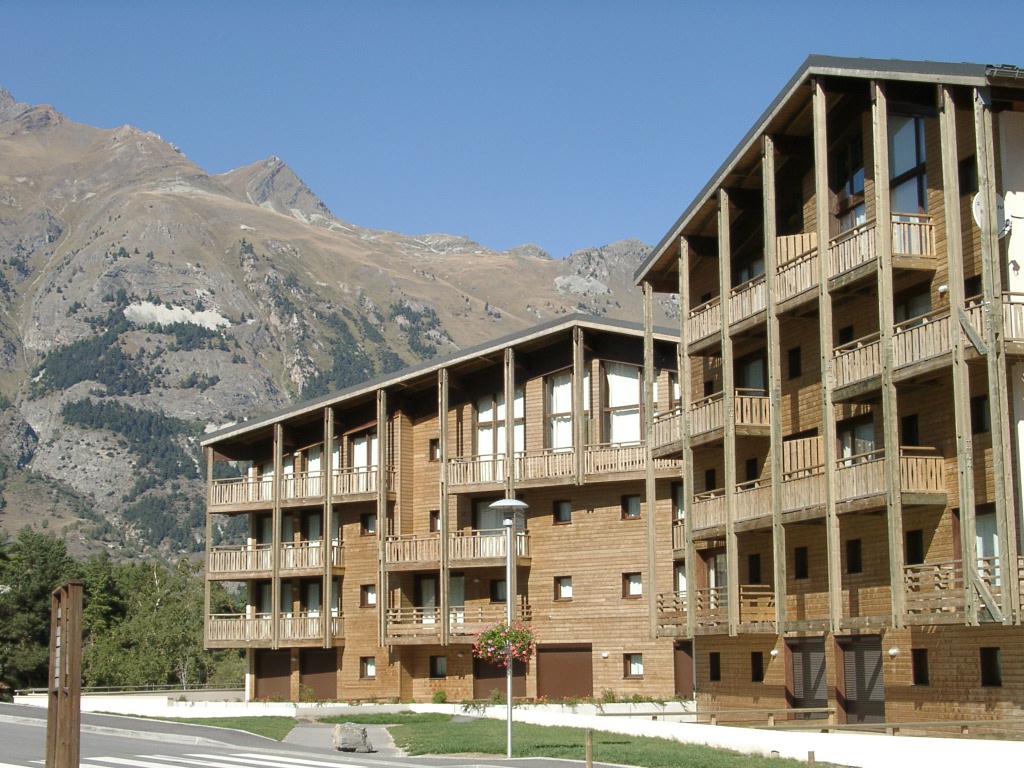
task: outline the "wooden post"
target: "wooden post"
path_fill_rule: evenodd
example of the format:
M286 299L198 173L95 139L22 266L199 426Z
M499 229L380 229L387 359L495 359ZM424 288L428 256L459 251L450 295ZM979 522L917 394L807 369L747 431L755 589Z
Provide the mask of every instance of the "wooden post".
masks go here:
M204 628L204 641L209 639L209 625L211 613L211 595L212 585L209 576L210 572L210 562L213 530L211 506L214 470L214 451L212 447L204 447L207 473L207 508L205 518L205 553L204 604L203 624Z
M649 621L649 637L654 640L657 630L657 596L656 529L657 525L655 468L652 454L653 436L653 425L657 383L654 365L653 318L653 290L650 282L643 282L644 305L644 359L643 416L645 463L645 497L646 515L647 597Z
M272 583L271 590L272 608L271 613L272 629L271 636L273 649L278 649L280 640L281 562L282 532L281 477L283 470L283 425L279 422L273 426L273 456L274 474L272 486L273 503L272 510Z
M449 442L448 438L449 392L449 373L447 368L441 368L438 373L438 399L439 433L438 444L440 467L439 498L439 554L440 558L442 623L441 642L446 646L450 638L450 578L448 542L450 526L448 503L448 474Z
M893 345L894 324L892 258L892 221L890 198L888 142L887 99L881 81L871 81L874 167L875 237L876 242L881 370L881 393L885 455L884 462L885 468L892 621L895 628L905 625L903 580L904 560L904 538L902 512L900 456L897 395L892 376L894 366Z
M504 471L505 498L515 498L515 472L514 468L515 460L515 413L515 352L511 346L505 349L504 362L504 390L505 412L505 445L497 447L499 451L504 451L505 459L503 463Z
M584 461L587 439L585 400L585 378L584 334L583 329L577 326L573 330L572 404L573 456L575 483L580 486L584 483L585 475Z
M693 524L692 513L694 486L690 417L692 398L692 371L688 347L688 323L690 294L689 275L689 242L681 236L679 244L679 260L678 267L680 314L679 363L683 455L683 503L685 550L685 561L684 566L687 584L687 636L693 638L696 627L696 607L695 586L696 552L692 536Z
M80 721L83 581L72 580L55 589L51 596L51 633L49 659L48 709L46 743L46 768L78 768L80 757Z
M329 648L333 646L334 591L333 572L334 545L333 528L333 468L331 463L333 459L333 407L325 406L323 413L323 448L321 460L322 472L322 484L324 498L322 531L324 558L322 597L323 609L321 614L325 616L323 636L323 648ZM339 594L338 617L339 627L343 621ZM338 546L342 543L339 535Z
M833 318L831 296L828 289L829 270L828 255L831 215L829 203L827 124L827 99L821 80L815 80L813 86L814 161L819 274L819 347L822 388L822 457L824 465L827 573L830 629L836 632L839 628L842 612L840 548L840 526L836 512L834 488L835 480L836 429L833 399L834 380L832 359L833 341Z
M377 597L378 625L378 645L382 646L386 643L387 620L386 601L381 599L387 585L387 572L385 566L385 545L389 529L388 508L387 459L389 451L388 429L388 398L386 389L382 387L376 392L376 418L377 438L376 475L377 489L376 498L378 565L378 582L380 586Z
M585 732L585 762L586 768L593 768L593 730L588 728Z
M722 331L721 329L724 427L723 432L726 535L727 596L728 630L730 636L736 636L740 619L739 606L739 581L737 536L735 530L736 443L735 438L735 395L733 347L730 331L731 247L731 216L729 195L725 187L718 190L719 202L718 229L720 298Z

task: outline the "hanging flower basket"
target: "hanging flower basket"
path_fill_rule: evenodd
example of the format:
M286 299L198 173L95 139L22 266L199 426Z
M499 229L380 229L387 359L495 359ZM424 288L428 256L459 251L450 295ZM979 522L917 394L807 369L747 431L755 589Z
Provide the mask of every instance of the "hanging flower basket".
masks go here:
M536 635L532 627L527 626L521 622L516 621L509 625L505 620L483 629L476 634L472 650L474 657L507 667L509 655L516 661L527 662L536 650Z

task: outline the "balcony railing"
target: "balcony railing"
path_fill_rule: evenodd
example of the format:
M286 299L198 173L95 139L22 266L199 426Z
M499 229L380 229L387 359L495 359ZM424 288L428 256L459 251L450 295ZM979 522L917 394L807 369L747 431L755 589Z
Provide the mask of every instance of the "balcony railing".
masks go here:
M449 561L468 561L500 558L505 559L507 550L505 529L473 529L452 532L449 536ZM518 531L516 535L516 557L530 557L529 535L527 531Z
M724 392L718 392L696 401L692 407L690 421L692 435L699 435L724 427Z
M503 604L487 604L468 606L454 606L449 609L449 630L452 635L460 637L473 636L483 629L498 622L503 621L507 616L507 607ZM525 600L521 600L514 612L514 619L523 622L530 622L532 618L532 610Z
M905 607L910 615L930 616L949 614L955 615L962 614L965 608L965 580L962 560L948 560L904 566ZM997 557L979 558L977 565L979 579L992 596L998 598L1001 593L1000 563ZM1020 565L1024 565L1023 557Z
M283 542L281 552L281 570L316 569L324 567L324 553L325 549L321 541L315 541ZM342 563L342 548L340 544L332 544L330 549L333 567L340 567Z
M207 567L210 574L268 571L272 569L272 545L266 544L226 546L211 546Z
M659 630L668 630L677 633L685 629L687 625L687 612L688 608L686 591L674 591L657 594L657 626Z
M1006 339L1020 340L1024 338L1024 293L1004 292L1002 297L1003 305L1003 334ZM977 327L981 330L981 326Z
M950 351L950 318L949 311L944 309L907 320L896 325L893 340L894 365L898 368L942 355Z
M394 639L439 636L441 631L441 613L439 607L404 607L387 609L387 636Z
M695 530L725 525L725 506L724 489L717 489L693 495L692 511L694 516L693 526Z
M440 560L440 534L436 532L431 533L390 536L385 539L385 561L389 564L435 563Z
M590 475L643 471L646 466L646 453L644 444L640 443L633 444L602 444L587 446L584 458L584 473Z
M506 459L504 454L489 454L483 455L460 457L449 459L448 477L450 485L495 484L503 483L505 479L505 463Z
M805 233L796 235L777 237L777 270L774 285L776 293L776 301L780 303L806 292L817 289L819 282L819 264L817 244L817 237L815 233Z
M731 289L729 308L731 323L737 323L765 310L767 306L767 294L765 276L762 274Z
M763 390L739 388L735 390L734 403L735 424L739 427L770 427L770 402L768 397L764 395ZM697 401L693 406L691 412L691 429L694 436L724 428L724 393L718 392Z
M684 550L686 545L685 528L685 520L681 519L676 519L672 521L672 546L674 550Z
M652 436L654 449L675 443L681 440L683 431L682 412L682 406L678 405L665 413L660 414L654 419Z
M847 501L885 493L885 450L880 449L837 459L835 476L836 496L838 501ZM900 456L901 490L905 492L928 493L944 493L944 459L935 449L920 447L902 447Z
M824 464L783 474L781 493L783 511L792 511L819 506L825 504L825 475Z
M913 257L918 258L935 256L934 231L931 216L924 214L892 212L892 254L894 258L907 257Z
M377 492L377 466L339 468L333 471L333 493L335 497L350 495L372 493ZM393 465L385 468L385 474L388 491L393 490L395 483L395 471Z
M829 276L833 278L851 271L864 264L871 263L876 257L875 230L875 223L873 219L840 234L831 240L828 250Z
M210 484L211 496L211 506L236 505L262 502L268 504L273 503L273 480L269 478L243 478L213 479Z
M697 623L701 626L719 625L726 624L728 620L728 589L724 587L712 587L695 590L695 608Z
M768 585L743 584L739 586L740 614L739 619L741 623L756 623L773 622L776 618L776 606L774 590L772 586Z
M547 479L561 477L571 477L575 474L574 449L564 450L553 450L527 451L516 453L514 467L516 479L521 480Z
M945 458L934 448L922 447L902 446L900 452L901 490L905 492L932 493L942 493L946 491L944 478Z
M242 643L271 640L273 631L271 613L250 615L242 614L213 614L208 617L207 625L207 636L210 641L221 642L233 642Z
M880 333L876 332L833 349L833 357L836 389L881 375L880 343Z
M300 612L279 617L279 641L284 644L288 642L318 640L323 637L325 622L331 620L331 630L332 636L337 637L343 636L343 623L341 617L329 617L317 612Z
M287 500L322 497L324 493L324 475L322 471L315 471L311 472L301 472L282 475L281 490L282 499Z
M771 482L766 480L757 479L752 481L737 484L734 502L735 520L748 520L772 514Z
M716 297L690 310L688 322L689 343L697 342L721 330L721 320L720 297Z

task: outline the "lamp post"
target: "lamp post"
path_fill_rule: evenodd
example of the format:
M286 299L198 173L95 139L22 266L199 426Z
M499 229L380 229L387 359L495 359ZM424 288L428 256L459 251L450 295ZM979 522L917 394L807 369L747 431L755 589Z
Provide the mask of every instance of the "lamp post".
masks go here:
M520 513L524 514L529 505L519 499L505 498L490 504L488 508L502 511L506 538L506 606L507 624L510 628L514 619L514 603L517 591L515 584L515 568L514 564L516 523ZM512 758L512 710L513 688L513 661L511 653L511 645L506 650L506 705L507 757Z

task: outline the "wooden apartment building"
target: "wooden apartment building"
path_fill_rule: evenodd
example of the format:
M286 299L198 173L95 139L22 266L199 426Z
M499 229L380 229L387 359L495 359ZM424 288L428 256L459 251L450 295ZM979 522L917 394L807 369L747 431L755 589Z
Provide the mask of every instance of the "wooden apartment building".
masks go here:
M656 637L657 594L673 587L673 519L680 514L682 472L679 457L651 460L643 437L645 421L678 405L675 332L645 330L639 325L571 315L525 332L210 435L203 442L208 469L206 645L247 649L249 698L427 700L442 690L450 701L487 697L494 688L504 690L505 670L472 658L473 633L504 618L508 600L540 636L537 656L525 669L516 669L515 695L560 699L608 691L673 696L677 691L673 640ZM487 507L498 499L515 496L529 504L524 529L516 534L514 594L505 592L506 545L501 517ZM225 614L214 608L209 587L216 581L229 582L246 597L244 612ZM232 515L247 518L246 543L212 546L214 531ZM644 403L644 382L653 382L658 400ZM692 671L678 681L688 695Z
M1024 630L1021 626L1024 561L1021 557L1024 395L1024 72L1016 67L809 57L636 272L649 308L655 292L680 294L680 403L654 420L648 442L654 459L683 460L682 535L673 538L673 567L686 573L679 588L657 594L656 635L686 643L695 661L698 702L703 707L833 707L848 721L1006 717L1024 714Z

